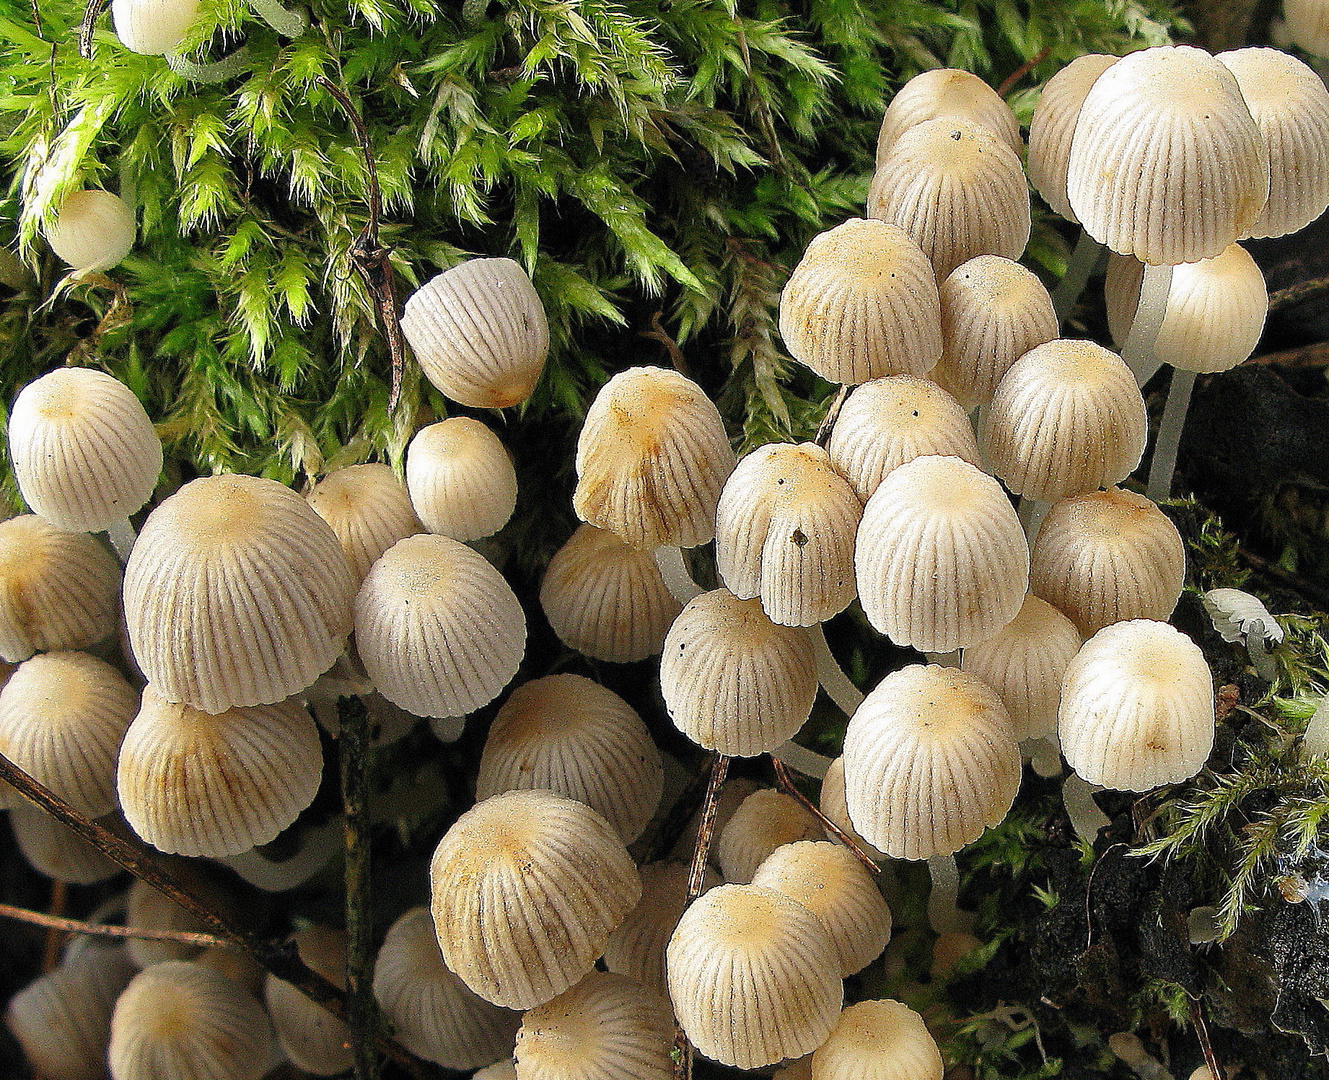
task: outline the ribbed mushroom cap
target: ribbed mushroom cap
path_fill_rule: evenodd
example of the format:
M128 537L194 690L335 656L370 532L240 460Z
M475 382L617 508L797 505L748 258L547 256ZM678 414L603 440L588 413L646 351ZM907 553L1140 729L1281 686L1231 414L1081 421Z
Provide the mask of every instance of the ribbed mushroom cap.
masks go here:
M822 782L819 797L819 809L826 817L854 840L863 851L880 863L889 857L870 844L858 834L849 818L845 790L844 760L842 755L833 759Z
M135 879L130 885L126 906L125 921L127 926L143 929L205 933L210 929L202 920L141 879ZM201 947L178 942L130 938L126 943L127 954L131 962L139 969L170 960L191 960L201 952Z
M526 1012L517 1035L515 1054L517 1080L670 1080L674 1075L672 1056L674 1037L672 1010L666 997L623 975L593 971L573 987L551 1001Z
M793 736L810 715L817 688L816 662L811 640L803 629L773 624L757 600L740 600L723 588L697 596L686 605L666 635L660 668L661 688L667 709L674 724L698 745L732 756L755 756L772 750Z
M420 906L403 913L388 931L374 965L373 990L385 1017L393 1026L395 1038L412 1053L450 1069L471 1070L511 1051L521 1014L495 1006L476 996L443 962L429 909Z
M53 224L44 230L47 240L55 254L77 271L105 271L120 263L133 247L136 231L134 211L122 198L106 190L88 189L69 194L62 203Z
M243 475L219 475L193 480L159 505L146 520L125 569L124 594L125 619L136 662L163 697L215 713L232 707L279 702L310 685L341 654L350 625L355 583L334 532L299 495L273 480Z
M1056 732L1062 678L1068 665L1080 648L1081 637L1073 622L1053 606L1033 594L1028 594L1016 618L992 638L964 650L961 668L981 679L998 692L1011 717L1017 741Z
M918 124L899 136L874 175L868 193L867 216L897 225L911 235L932 264L938 280L943 280L957 266L981 254L995 254L1016 260L1025 249L1031 230L1029 190L1018 155L992 131L957 118L943 118Z
M949 652L991 638L1018 613L1028 582L1028 548L1015 512L998 482L957 457L926 456L915 459L890 472L867 503L857 539L856 568L861 604L872 625L897 643L928 652Z
M509 258L483 258L466 261L432 278L407 299L400 325L430 383L452 400L474 408L503 408L519 404L530 396L545 364L550 334L546 314L532 283L520 265Z
M525 616L511 587L484 557L460 542L439 535L423 534L401 540L373 565L355 600L355 640L364 666L382 696L418 716L447 717L464 715L494 699L515 674L524 654L526 631Z
M121 867L113 862L87 841L39 807L26 803L10 810L10 823L16 841L24 857L33 868L43 875L67 884L92 885L109 879L121 872Z
M847 848L824 841L800 841L777 848L758 866L751 884L775 889L812 911L823 923L836 949L840 975L846 977L860 971L879 956L890 940L892 929L891 913L873 877Z
M1023 147L1018 121L1010 108L997 92L976 75L960 69L941 68L923 72L907 81L894 96L884 115L877 142L876 163L879 168L899 136L922 122L944 118L961 118L988 129L1001 138L1018 158Z
M493 796L464 813L439 842L431 863L432 913L444 961L476 994L498 1005L526 1009L550 1000L585 976L601 953L610 934L640 899L642 881L614 827L589 807L551 792L519 791Z
M580 675L564 673L533 680L516 688L494 717L480 762L476 795L478 802L505 791L537 789L552 791L590 806L607 819L627 845L637 839L659 806L663 784L663 767L652 737L636 711L616 693Z
M750 777L730 775L724 784L717 800L712 831L713 837L720 835L734 813L746 798L762 787ZM693 813L670 852L670 858L690 864L692 858L704 808L699 806ZM718 869L719 864L716 858L716 844L711 844L709 865Z
M1320 57L1329 56L1329 7L1317 0L1284 0L1283 9L1286 34L1291 42L1307 52Z
M931 455L952 455L978 466L979 454L970 420L957 401L930 379L900 375L865 382L849 395L835 421L828 447L831 462L847 479L859 498L866 502L889 471L917 457Z
M758 868L771 853L785 845L807 840L823 841L826 835L819 820L788 794L765 787L754 792L743 801L717 836L715 857L726 883L745 884L751 882Z
M833 944L820 921L806 908L773 889L729 884L717 887L693 903L684 914L668 945L667 960L669 991L679 1023L700 1052L722 1063L747 1070L800 1056L822 1044L834 1023L844 997Z
M740 599L758 598L771 621L788 626L809 626L827 620L844 609L854 599L853 543L863 505L846 479L835 469L827 452L813 443L797 444L774 443L758 448L743 458L725 484L716 512L716 565L723 583Z
M116 633L120 568L114 556L91 535L61 531L38 515L23 515L0 522L0 658L10 663L25 660L37 651L84 648Z
M593 658L618 663L635 662L660 652L668 628L683 607L667 589L652 553L627 544L612 533L583 523L549 561L540 590L540 604L550 625L563 644Z
M136 975L117 1001L112 1019L108 1058L112 1080L259 1080L276 1062L278 1057L271 1024L260 1003L237 983L217 972L185 961L170 961L149 967Z
M424 530L416 516L405 488L387 464L370 463L337 469L323 478L306 496L309 505L329 525L339 541L357 587L363 580L372 564L399 540Z
M1268 296L1264 277L1251 255L1235 243L1218 256L1173 268L1165 315L1153 347L1154 359L1181 369L1203 373L1223 372L1243 362L1252 354L1261 337L1268 309ZM1113 254L1109 260L1105 291L1110 328L1116 342L1124 344L1139 302L1144 265L1132 257Z
M517 501L517 479L512 459L496 434L487 425L468 417L454 417L418 430L408 446L406 460L406 483L415 512L430 531L462 541L476 540L497 532L510 520Z
M1030 183L1054 212L1074 223L1079 223L1066 197L1067 167L1072 140L1083 101L1097 78L1119 58L1102 54L1088 54L1074 59L1044 84L1030 122L1026 168Z
M1059 336L1059 322L1048 291L1033 273L1012 260L986 254L965 262L950 273L940 287L944 354L930 376L968 409L988 403L1009 367L1028 351Z
M137 970L126 958L123 946L86 948L64 960L57 968L31 982L11 998L5 1010L5 1024L18 1041L34 1074L48 1080L104 1080L106 1073L106 1052L114 1003Z
M1070 618L1085 638L1111 623L1131 619L1167 619L1181 595L1185 572L1185 548L1176 526L1149 500L1130 491L1114 488L1065 499L1051 508L1036 536L1031 557L1031 591Z
M925 859L957 851L1003 819L1014 799L1021 779L1021 760L1010 718L997 693L972 674L948 667L915 665L890 673L866 698L849 722L844 741L846 797L851 820L860 833L877 848L894 858Z
M269 973L264 981L264 998L281 1049L293 1065L305 1072L323 1076L332 1076L349 1070L353 1064L352 1035L348 1026L291 984ZM347 936L345 931L322 926L312 926L295 934L294 939L300 959L316 972L344 991L346 984Z
M16 397L9 419L8 434L11 461L21 494L30 507L57 527L74 532L102 531L140 509L151 495L162 467L162 445L142 404L128 387L104 372L88 368L60 368L26 385Z
M516 1080L517 1075L514 1061L510 1058L506 1058L477 1071L471 1080Z
M197 18L199 7L198 0L112 0L111 9L114 30L121 42L131 51L146 55L161 55L175 50Z
M1088 234L1114 251L1154 264L1175 264L1215 256L1252 229L1269 195L1269 156L1235 78L1222 64L1202 50L1187 46L1164 46L1131 53L1104 71L1084 98L1068 159L1067 200Z
M697 384L676 372L656 367L635 367L619 373L601 388L589 409L579 436L576 457L577 484L572 505L581 520L612 532L634 547L653 548L663 543L692 548L713 538L715 509L722 488L736 461L717 409Z
M1063 686L1059 726L1062 751L1068 763L1084 780L1110 788L1139 791L1187 779L1201 770L1213 746L1215 723L1212 677L1201 651L1189 638L1166 623L1140 619L1108 625L1087 641L1067 670Z
M668 942L686 906L686 895L690 867L687 863L670 861L647 864L640 869L643 887L641 900L612 933L605 946L604 959L607 970L631 977L643 985L663 994L667 993L665 954ZM702 893L721 883L720 876L706 866L703 877Z
M923 375L934 366L942 351L936 281L927 257L907 231L883 221L853 218L813 238L780 295L779 331L792 356L829 381L852 384L899 373Z
M945 1066L936 1042L928 1031L922 1016L902 1003L894 1000L862 1001L844 1009L826 1042L812 1055L811 1080L941 1080Z
M140 837L160 850L171 853L217 857L233 855L274 839L312 802L321 780L322 754L317 726L297 697L272 705L237 707L216 715L166 700L152 684L144 688L141 709L127 731L120 752L117 780L119 796L126 820Z
M20 665L0 691L0 753L90 818L100 817L115 808L115 761L120 742L138 707L138 695L118 671L109 664L88 654L62 651L34 656ZM19 806L23 798L6 784L0 784L0 807Z
M1049 501L1119 483L1137 466L1143 454L1147 427L1146 408L1133 374L1120 357L1092 341L1061 339L1038 346L1013 363L999 384L983 422L983 440L992 470L1014 493Z

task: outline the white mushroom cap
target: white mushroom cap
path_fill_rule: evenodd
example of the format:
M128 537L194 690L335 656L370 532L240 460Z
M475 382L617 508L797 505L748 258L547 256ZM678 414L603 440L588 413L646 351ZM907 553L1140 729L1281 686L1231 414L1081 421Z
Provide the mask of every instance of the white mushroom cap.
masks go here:
M117 265L132 250L136 233L134 211L123 199L111 192L98 189L88 189L69 194L61 205L53 225L45 230L47 241L57 256L77 271L104 271Z
M430 532L446 535L461 541L473 541L497 532L509 521L516 507L517 481L512 458L496 434L487 425L468 417L454 417L421 429L409 442L406 460L406 483L414 509Z
M607 969L630 977L659 993L667 993L665 955L668 942L685 908L690 867L688 863L669 861L647 864L640 869L643 887L641 900L612 933L605 946L604 959ZM708 866L704 869L702 893L719 884L720 876Z
M121 867L112 861L86 840L39 807L26 803L10 810L10 825L19 848L30 865L41 874L66 884L89 885L108 880L121 872Z
M369 463L337 469L325 476L305 497L309 505L328 524L339 541L357 587L363 580L372 564L389 548L399 540L424 530L416 516L405 488L387 464Z
M283 1053L299 1070L316 1075L332 1076L349 1070L354 1062L351 1045L352 1035L346 1022L336 1017L291 984L269 973L264 980L264 999ZM341 989L346 987L347 936L345 931L322 926L312 926L293 935L299 956L309 967Z
M745 884L751 882L757 870L770 854L783 846L801 841L823 841L826 835L819 820L788 794L768 787L752 792L738 807L719 833L716 841L715 856L726 883Z
M146 55L161 55L175 50L198 17L199 0L112 0L111 7L113 25L118 38L131 51Z
M1000 137L1018 158L1023 147L1018 122L1013 112L997 92L976 75L960 69L942 68L923 72L907 81L894 96L884 115L876 146L876 166L880 166L900 136L919 123L940 118L961 118L988 129Z
M1087 54L1074 59L1044 84L1030 122L1026 168L1031 184L1054 211L1071 222L1079 223L1066 197L1067 167L1072 139L1083 101L1096 79L1119 58L1102 54Z
M812 1055L811 1080L942 1080L944 1065L937 1043L928 1031L922 1016L902 1003L894 1000L862 1001L844 1009L825 1043Z
M142 404L127 386L101 371L88 368L60 368L26 385L18 394L9 417L8 438L12 466L23 498L33 510L60 528L77 533L102 531L140 509L151 495L162 467L162 445Z

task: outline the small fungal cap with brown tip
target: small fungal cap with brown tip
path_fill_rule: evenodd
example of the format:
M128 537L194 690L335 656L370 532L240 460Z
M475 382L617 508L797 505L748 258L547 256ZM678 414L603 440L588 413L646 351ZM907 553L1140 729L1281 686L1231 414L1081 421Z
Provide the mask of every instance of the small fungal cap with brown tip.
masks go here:
M293 1065L305 1072L323 1076L332 1076L349 1070L354 1062L351 1047L353 1037L347 1024L313 1001L293 985L269 973L265 978L264 997L281 1049ZM322 926L312 926L297 933L294 938L300 959L316 972L344 991L346 983L347 936L344 931Z
M959 69L942 68L923 72L906 82L894 96L884 115L877 142L876 163L879 167L901 134L920 123L940 118L961 118L988 129L1001 138L1018 157L1023 147L1017 118L999 94L975 74Z
M941 1080L945 1068L941 1054L921 1015L900 1002L892 1000L861 1001L844 1009L825 1043L812 1055L811 1080Z
M123 199L111 192L98 189L88 189L71 193L62 203L53 224L45 230L47 240L55 254L76 271L105 271L119 264L133 247L136 231L134 211Z
M788 794L768 787L753 792L738 807L718 835L715 856L726 883L749 883L763 862L775 851L783 846L801 841L823 841L826 834L820 822L815 816Z
M1073 223L1079 223L1066 197L1067 168L1072 140L1083 101L1097 78L1119 58L1111 55L1089 54L1075 58L1058 72L1043 86L1030 123L1026 167L1030 183L1056 213Z
M449 536L460 541L473 541L500 531L513 514L517 497L517 479L512 459L496 434L487 425L468 417L454 417L421 429L411 440L406 455L406 484L414 510L430 532Z
M389 548L399 540L424 530L416 516L405 488L387 464L369 463L337 469L325 476L306 496L309 505L333 530L345 555L357 587L363 580L372 564Z

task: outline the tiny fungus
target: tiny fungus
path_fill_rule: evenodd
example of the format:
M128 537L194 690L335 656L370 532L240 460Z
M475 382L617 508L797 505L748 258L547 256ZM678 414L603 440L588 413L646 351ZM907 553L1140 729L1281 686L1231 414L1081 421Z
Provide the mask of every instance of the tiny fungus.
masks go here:
M105 271L119 264L134 246L136 232L134 211L123 199L111 192L99 189L87 189L69 194L62 203L53 222L44 233L54 253L76 271L87 272Z
M511 517L517 502L517 479L511 456L492 430L479 421L468 417L454 417L420 429L408 445L405 470L407 488L416 514L431 533L442 534L463 542L483 538L499 531Z

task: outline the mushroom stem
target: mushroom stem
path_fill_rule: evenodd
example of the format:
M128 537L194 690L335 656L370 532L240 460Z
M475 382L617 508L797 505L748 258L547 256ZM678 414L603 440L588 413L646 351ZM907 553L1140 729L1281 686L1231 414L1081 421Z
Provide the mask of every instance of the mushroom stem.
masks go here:
M1055 732L1046 735L1033 737L1022 741L1020 748L1036 774L1045 778L1054 778L1062 775L1062 766L1059 742Z
M339 752L344 818L344 869L347 941L347 1019L351 1032L355 1080L374 1080L379 1068L374 1042L378 1024L377 1004L372 992L373 960L373 914L368 804L368 768L369 746L368 717L364 701L358 697L338 698Z
M953 854L935 856L927 860L931 883L931 890L927 905L928 921L934 932L938 934L950 932L971 932L975 916L958 908L959 873Z
M1050 501L1021 497L1018 508L1018 517L1027 539L1031 546L1037 534L1052 505Z
M661 545L654 550L654 557L665 584L671 595L681 604L686 604L704 591L693 579L687 565L681 548L675 545Z
M136 539L136 533L127 518L111 524L106 530L108 539L115 551L122 566L127 563L129 557Z
M1072 771L1066 776L1062 790L1064 805L1077 836L1087 844L1092 845L1100 829L1111 821L1099 808L1092 798L1094 792L1101 789L1089 783Z
M181 77L192 82L207 84L222 82L243 72L247 66L250 58L247 46L242 46L218 61L203 64L199 64L173 51L165 54L168 65L172 71Z
M928 653L926 654L929 663L939 666L959 669L962 665L961 660L961 650L957 649L949 652L941 653Z
M791 740L770 752L774 759L804 775L817 779L824 779L832 760Z
M250 6L264 22L280 35L291 38L300 36L309 25L308 15L303 8L287 9L275 0L249 0Z
M1121 350L1121 355L1136 377L1137 385L1144 385L1161 366L1154 356L1154 347L1166 314L1173 269L1171 265L1152 265L1146 264L1141 285L1140 296L1130 330Z
M851 681L831 652L825 637L822 623L807 629L814 647L819 683L832 700L847 716L852 716L864 699L864 695Z
M1302 759L1329 753L1329 698L1323 698L1308 722L1304 733L1301 752Z
M1103 247L1081 228L1074 250L1068 261L1064 276L1051 293L1053 306L1059 325L1064 323L1073 310L1099 260Z
M1196 372L1180 369L1174 369L1164 412L1157 437L1149 475L1147 494L1155 503L1170 499L1173 476L1175 470L1181 436L1196 376Z

